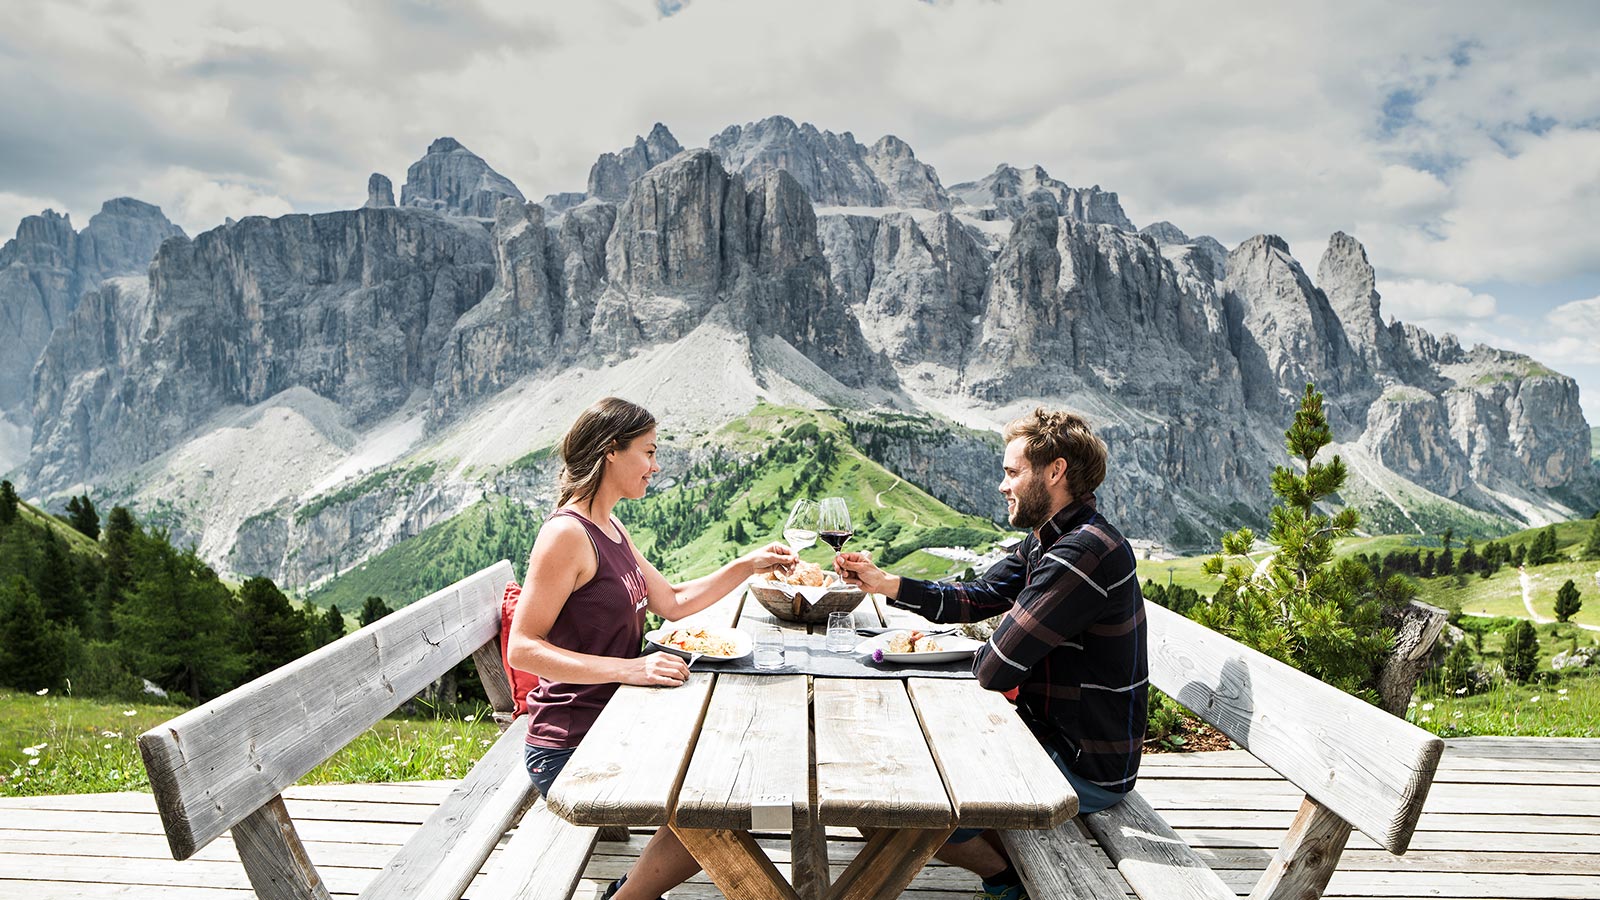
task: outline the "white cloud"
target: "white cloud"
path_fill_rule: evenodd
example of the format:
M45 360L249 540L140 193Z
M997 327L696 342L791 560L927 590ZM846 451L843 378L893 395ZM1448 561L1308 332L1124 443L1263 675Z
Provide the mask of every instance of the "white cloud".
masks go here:
M22 195L0 191L0 227L5 228L0 233L0 246L12 238L21 219L27 216L36 215L47 208L63 214L70 214L69 209L58 201L47 198ZM75 227L81 228L84 223L74 222Z
M170 167L141 184L139 194L162 208L169 217L192 236L220 225L229 217L238 219L253 215L282 216L295 211L288 200L252 185L228 180L217 180L195 170L183 167Z
M1600 365L1600 296L1595 298L1567 303L1553 309L1545 317L1549 340L1541 350L1540 359L1558 363Z
M1386 317L1392 316L1406 322L1457 323L1494 317L1497 311L1496 297L1482 293L1477 293L1462 285L1414 279L1380 280L1376 286L1381 298L1381 308Z

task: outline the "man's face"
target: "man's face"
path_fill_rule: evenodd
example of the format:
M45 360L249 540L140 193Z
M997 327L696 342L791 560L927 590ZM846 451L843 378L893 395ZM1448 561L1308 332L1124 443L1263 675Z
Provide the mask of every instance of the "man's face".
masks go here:
M998 489L1006 499L1009 522L1015 527L1032 530L1043 524L1052 512L1052 498L1044 480L1044 473L1034 470L1024 453L1025 442L1023 438L1015 438L1006 445L1003 460L1003 479Z

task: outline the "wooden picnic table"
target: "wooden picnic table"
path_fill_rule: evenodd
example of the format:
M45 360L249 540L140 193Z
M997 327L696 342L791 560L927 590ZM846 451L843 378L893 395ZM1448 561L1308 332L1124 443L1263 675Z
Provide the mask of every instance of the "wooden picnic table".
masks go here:
M714 663L697 662L687 683L677 688L620 687L546 798L550 809L574 824L593 826L671 826L723 893L734 900L859 900L898 896L955 828L1049 829L1076 815L1076 794L1003 697L966 678L860 679L801 675L717 674ZM679 625L772 624L794 635L809 626L778 621L741 589ZM856 827L868 841L835 883L831 883L825 831L828 827ZM790 831L794 869L788 882L756 843L754 831ZM855 610L859 626L920 621L873 598Z

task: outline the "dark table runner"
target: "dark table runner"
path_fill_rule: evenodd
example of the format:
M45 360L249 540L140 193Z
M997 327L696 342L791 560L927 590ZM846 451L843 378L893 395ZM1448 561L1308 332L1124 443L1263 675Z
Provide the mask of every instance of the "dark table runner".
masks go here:
M695 671L766 675L787 675L802 674L827 677L860 678L905 678L914 677L973 678L971 657L945 664L913 665L874 662L868 657L852 652L839 653L825 650L825 635L785 632L785 666L763 670L754 665L754 653L736 660L715 661L702 658L694 664Z

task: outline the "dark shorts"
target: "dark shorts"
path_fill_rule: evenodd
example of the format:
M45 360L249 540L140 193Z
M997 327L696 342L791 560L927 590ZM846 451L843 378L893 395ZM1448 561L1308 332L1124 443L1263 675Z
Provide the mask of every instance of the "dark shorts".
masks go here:
M541 796L546 796L551 786L577 748L547 748L530 745L525 745L525 767L533 784L537 787Z
M1063 757L1054 749L1046 745L1044 748L1051 759L1067 779L1079 797L1080 814L1097 812L1115 805L1124 798L1125 794L1110 791L1072 772L1067 766ZM958 828L951 834L946 843L955 844L965 843L981 834L986 829L966 828Z

